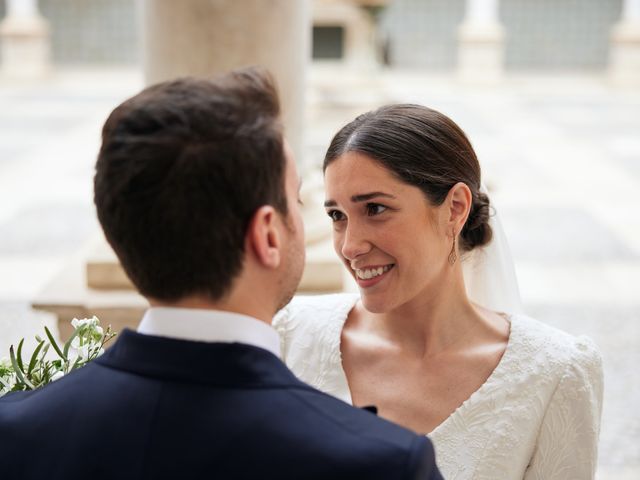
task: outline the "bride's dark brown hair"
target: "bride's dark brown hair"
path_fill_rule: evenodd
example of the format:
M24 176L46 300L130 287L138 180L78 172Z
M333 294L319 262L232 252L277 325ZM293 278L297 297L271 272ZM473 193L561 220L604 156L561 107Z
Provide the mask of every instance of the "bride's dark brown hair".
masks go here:
M480 191L481 179L481 169L475 153L470 142L458 125L442 113L423 106L410 104L393 104L361 115L341 129L333 138L324 159L323 171L337 158L350 151L359 152L379 162L403 182L418 187L432 205L438 206L442 204L451 188L458 182L464 182L472 192L472 203L469 216L460 235L460 247L464 252L486 244L492 239L492 230L488 222L490 215L490 202L488 196Z

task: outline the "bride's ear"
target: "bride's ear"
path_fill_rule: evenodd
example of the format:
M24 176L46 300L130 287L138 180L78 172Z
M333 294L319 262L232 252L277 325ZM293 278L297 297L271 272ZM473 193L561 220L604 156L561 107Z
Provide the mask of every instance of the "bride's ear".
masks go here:
M265 268L274 269L280 265L282 244L278 227L278 214L272 206L266 205L259 208L254 214L248 226L246 240L247 253L252 253L258 263Z
M459 233L462 229L469 215L472 203L472 195L468 186L462 182L457 182L450 190L445 201L447 208L448 220L447 225L448 229L453 229L454 231Z

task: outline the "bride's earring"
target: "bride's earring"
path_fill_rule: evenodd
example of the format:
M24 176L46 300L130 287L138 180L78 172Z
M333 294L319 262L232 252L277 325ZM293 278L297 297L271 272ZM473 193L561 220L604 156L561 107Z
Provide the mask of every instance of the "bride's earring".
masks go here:
M457 259L456 250L456 237L455 232L452 232L453 242L451 251L448 257L448 261L450 265L454 265Z

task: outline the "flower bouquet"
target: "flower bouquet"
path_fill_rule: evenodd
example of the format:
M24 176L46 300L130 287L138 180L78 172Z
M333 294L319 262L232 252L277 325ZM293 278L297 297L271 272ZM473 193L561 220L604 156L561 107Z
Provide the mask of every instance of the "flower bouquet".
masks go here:
M0 360L0 396L10 392L17 391L32 390L58 379L73 370L81 367L101 355L104 351L104 345L116 335L109 327L104 331L95 315L92 319L74 319L70 322L74 328L74 332L64 345L59 346L48 328L44 326L45 338L36 336L37 345L27 363L22 357L22 351L24 339L20 340L16 348L12 345L9 350L9 358ZM55 356L49 353L54 352Z

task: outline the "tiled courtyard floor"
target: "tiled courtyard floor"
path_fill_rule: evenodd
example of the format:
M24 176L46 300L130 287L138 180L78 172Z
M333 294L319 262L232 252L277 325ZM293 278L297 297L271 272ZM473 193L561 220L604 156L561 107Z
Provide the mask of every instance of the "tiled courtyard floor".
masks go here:
M492 197L499 210L512 248L527 313L575 334L588 334L601 347L605 363L605 399L600 448L599 480L640 479L640 245L640 90L613 90L597 77L511 77L500 88L461 86L450 78L399 72L384 72L365 79L314 69L310 89L305 164L319 163L332 133L344 122L375 105L391 102L418 102L440 110L452 117L468 134L478 153ZM137 91L143 82L138 72L127 70L61 72L45 84L0 84L0 357L14 339L31 334L44 322L52 323L48 315L29 311L28 302L83 244L98 231L92 205L92 175L102 121L118 102Z

